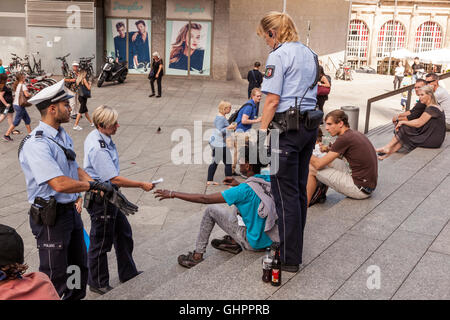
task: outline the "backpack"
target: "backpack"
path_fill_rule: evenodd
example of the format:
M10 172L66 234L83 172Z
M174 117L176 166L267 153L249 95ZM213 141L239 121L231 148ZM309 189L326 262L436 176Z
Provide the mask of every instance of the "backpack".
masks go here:
M331 81L331 77L329 75L325 75L325 76L327 79L330 85L330 88L332 84Z
M250 105L250 106L253 104L249 103L246 103L243 105L236 111L232 114L230 116L228 119L229 124L230 124L236 121L237 117L238 117L239 113L245 106Z

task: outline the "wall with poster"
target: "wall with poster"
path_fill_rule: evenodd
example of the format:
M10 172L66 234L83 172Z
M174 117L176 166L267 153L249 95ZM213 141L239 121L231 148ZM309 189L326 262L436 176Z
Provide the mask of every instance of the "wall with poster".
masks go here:
M106 51L108 56L113 56L122 62L127 61L128 63L129 73L148 73L150 68L151 56L151 0L107 0L105 3L106 29Z
M184 0L167 0L166 25L166 49L165 66L166 74L173 75L188 75L211 76L212 23L213 11L213 1L208 0L198 1Z

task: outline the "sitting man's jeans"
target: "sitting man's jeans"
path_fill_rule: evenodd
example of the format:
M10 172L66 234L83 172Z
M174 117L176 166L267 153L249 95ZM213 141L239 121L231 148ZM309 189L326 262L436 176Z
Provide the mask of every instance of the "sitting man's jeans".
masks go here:
M196 245L195 252L200 253L205 253L211 233L216 223L244 249L255 251L248 242L246 236L246 226L239 226L237 216L233 210L222 205L215 204L213 205L208 205L204 213L201 223Z
M339 159L336 159L326 167L320 170L317 170L316 178L319 181L338 192L343 194L350 198L359 199L365 199L371 196L363 192L355 185L352 177L347 166L343 160Z

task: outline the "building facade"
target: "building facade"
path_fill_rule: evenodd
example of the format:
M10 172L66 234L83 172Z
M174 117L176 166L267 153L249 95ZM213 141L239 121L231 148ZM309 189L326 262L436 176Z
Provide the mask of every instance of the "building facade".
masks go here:
M352 2L352 7L347 39L347 59L355 67L365 65L380 69L380 65L388 59L392 51L404 48L415 53L450 47L450 1L438 0L397 0L399 1L389 0L365 1L357 0Z
M284 0L90 0L68 1L46 0L1 0L0 5L0 38L0 56L7 65L13 52L22 57L26 54L41 58L44 70L61 75L61 62L55 58L69 54L68 62L76 61L81 57L95 56L95 70L101 66L105 56L114 56L123 61L127 61L130 73L139 74L148 73L152 53L157 51L163 60L166 75L191 78L198 77L225 80L244 77L255 61L260 61L263 66L270 51L264 40L256 36L256 29L262 16L269 11L283 11ZM286 0L286 10L295 20L302 41L318 53L325 64L344 59L349 9L349 2L345 0L320 0L320 6L316 0Z

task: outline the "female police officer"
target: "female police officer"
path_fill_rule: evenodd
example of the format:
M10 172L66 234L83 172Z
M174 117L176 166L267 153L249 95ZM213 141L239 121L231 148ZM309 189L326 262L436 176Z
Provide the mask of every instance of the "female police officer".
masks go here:
M303 237L303 232L306 220L307 203L306 198L306 186L310 159L317 135L317 129L316 125L305 127L305 119L308 118L309 110L315 110L317 90L316 80L318 68L317 57L309 48L299 42L299 37L294 22L288 14L277 12L270 12L261 19L257 32L259 36L264 37L267 44L273 49L267 59L265 75L262 85L262 92L267 95L264 106L261 125L263 133L272 121L279 120L279 123L290 124L279 136L279 149L275 149L272 141L272 155L279 155L278 172L272 172L271 185L277 209L282 265L282 270L290 272L297 272L302 261ZM299 113L291 112L293 116L289 118L289 107L299 108Z
M41 115L41 120L39 124L22 142L19 147L19 162L24 173L27 186L28 200L32 205L29 212L30 216L30 226L36 239L39 252L40 263L39 270L49 276L60 297L65 300L78 300L85 297L87 278L86 250L83 234L83 224L80 216L81 206L79 192L91 190L100 190L108 193L112 191L112 186L93 181L83 169L79 168L75 158L72 140L60 124L69 122L71 109L68 100L73 97L64 90L64 80L42 90L28 101L35 104ZM79 286L69 287L67 283L70 274L68 266L77 266L79 273Z
M109 285L109 277L107 255L114 243L118 265L119 281L124 282L134 277L138 274L132 255L133 243L131 227L124 213L109 203L105 206L105 202L98 193L92 193L92 203L87 209L91 218L90 244L88 254L88 261L89 275L88 282L91 291L101 294L105 293L112 289ZM111 138L116 132L119 126L117 121L118 117L117 111L107 106L102 105L97 108L92 115L95 128L87 137L84 144L84 168L93 178L102 182L109 181L119 187L128 187L141 188L147 192L153 189L152 183L136 181L120 176L118 152Z

